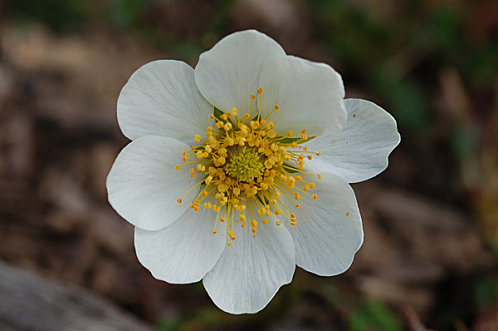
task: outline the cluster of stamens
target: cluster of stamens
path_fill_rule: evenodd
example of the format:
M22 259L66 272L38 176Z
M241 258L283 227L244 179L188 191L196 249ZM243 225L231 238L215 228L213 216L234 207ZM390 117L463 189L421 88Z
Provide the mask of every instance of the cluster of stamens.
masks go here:
M216 228L219 222L224 223L228 226L229 246L235 241L234 228L237 223L244 229L248 222L254 237L261 223L266 225L271 219L278 225L287 220L292 227L297 225L296 215L291 210L300 206L301 195L305 194L316 200L317 195L310 192L316 187L315 183L304 179L302 175L312 175L304 170L305 160L310 160L321 153L308 151L307 146L299 146L310 139L303 128L299 133L288 132L284 135L277 135L273 121L268 121L271 114L279 109L278 105L262 120L261 115L261 98L263 90L258 88L259 101L256 115L250 113L257 96L252 94L248 112L240 116L237 109L233 108L225 113L217 110L210 117L216 123L206 129L206 138L202 140L200 135L195 135L195 141L199 144L182 153L184 163L176 165L177 171L186 166L190 167L190 177L202 179L176 201L181 204L184 197L195 188L200 187L200 191L189 207L197 212L202 208L209 209L217 214L213 232L213 236L217 233ZM283 202L290 202L294 206L287 205Z

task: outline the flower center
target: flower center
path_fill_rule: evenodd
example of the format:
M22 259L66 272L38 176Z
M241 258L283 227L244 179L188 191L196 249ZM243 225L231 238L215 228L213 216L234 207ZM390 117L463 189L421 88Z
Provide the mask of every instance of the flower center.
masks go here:
M229 158L225 166L225 170L228 175L233 178L242 182L251 182L254 178L259 177L264 169L264 165L262 160L260 156L254 148L248 148L244 147L240 148L236 147L229 151Z
M261 114L261 99L262 89L258 89L259 102L257 115L251 113L256 95L251 95L248 112L240 116L236 107L224 113L217 109L211 117L216 123L206 129L206 139L201 139L201 135L195 135L195 141L199 144L182 153L184 163L175 166L178 171L184 166L190 166L190 177L200 176L201 180L176 201L180 204L185 196L195 188L200 187L200 192L189 207L195 211L199 211L201 207L212 210L217 215L212 235L217 233L216 229L218 222L225 223L228 228L229 246L235 241L234 228L238 223L244 229L249 222L254 237L261 223L266 224L273 218L277 226L287 221L292 226L297 225L297 218L293 210L300 207L301 195L306 195L315 200L318 195L308 192L316 187L316 183L302 178L316 175L304 171L305 160L311 160L314 155L319 156L320 152L311 152L302 144L309 140L305 128L298 133L289 132L283 135L276 135L274 123L268 120L271 114L279 109L278 104L263 120Z

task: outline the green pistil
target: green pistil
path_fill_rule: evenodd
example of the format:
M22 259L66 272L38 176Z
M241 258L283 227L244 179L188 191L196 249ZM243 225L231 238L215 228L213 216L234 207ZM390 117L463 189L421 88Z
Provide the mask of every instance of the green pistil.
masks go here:
M229 159L226 165L225 164L225 169L228 175L243 182L251 182L255 178L261 175L264 169L264 164L261 159L259 155L253 148L235 148L229 152Z

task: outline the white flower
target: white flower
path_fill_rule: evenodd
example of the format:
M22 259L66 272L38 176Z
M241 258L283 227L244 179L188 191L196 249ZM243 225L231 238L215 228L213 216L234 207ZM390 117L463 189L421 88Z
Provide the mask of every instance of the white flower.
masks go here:
M221 40L210 50L201 55L195 70L185 63L174 61L154 61L136 70L122 90L118 102L118 121L124 135L133 140L119 154L108 176L107 185L109 201L116 211L135 227L135 245L138 259L158 279L173 283L192 283L202 279L206 291L217 306L230 313L254 313L264 308L282 285L291 282L296 265L313 273L324 276L338 275L348 269L363 240L362 222L354 193L349 184L373 178L387 167L387 157L400 141L394 118L376 104L360 99L344 99L344 88L340 75L329 66L286 55L281 46L264 34L252 30L235 33Z

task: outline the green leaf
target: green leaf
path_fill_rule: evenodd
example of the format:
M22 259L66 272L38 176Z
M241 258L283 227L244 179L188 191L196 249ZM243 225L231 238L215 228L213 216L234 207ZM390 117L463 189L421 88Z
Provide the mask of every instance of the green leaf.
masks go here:
M392 331L399 331L402 329L398 320L386 305L379 301L369 300L357 306L350 316L349 325L350 323L350 330L355 331L365 330Z
M214 111L213 113L216 118L221 121L222 119L221 120L221 115L225 114L224 113L224 112L215 107L214 106Z

